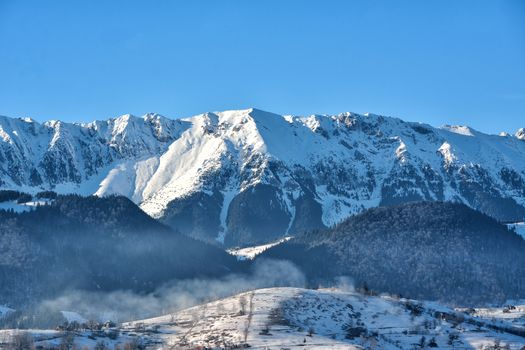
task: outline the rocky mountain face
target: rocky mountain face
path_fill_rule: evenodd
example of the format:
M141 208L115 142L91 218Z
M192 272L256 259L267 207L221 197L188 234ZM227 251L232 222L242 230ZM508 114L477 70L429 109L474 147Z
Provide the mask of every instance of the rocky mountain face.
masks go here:
M5 188L29 188L54 189L60 192L93 192L105 178L111 177L113 168L118 169L126 165L122 161L129 160L136 160L153 155L159 155L165 152L170 143L180 136L185 124L181 121L172 120L153 114L149 114L141 118L128 115L106 121L97 121L87 124L74 124L57 121L51 121L40 124L30 119L14 119L0 116L0 187Z
M172 120L152 113L140 118L129 115L87 124L72 124L55 121L40 124L31 120L0 117L0 188L29 191L54 190L58 192L102 195L119 194L129 197L147 213L187 234L200 239L232 245L265 242L284 235L334 225L350 215L371 207L423 200L458 201L503 221L517 221L525 219L525 142L523 128L514 135L487 135L463 126L446 126L439 128L379 115L346 113L334 116L283 116L253 109L202 114L186 119Z

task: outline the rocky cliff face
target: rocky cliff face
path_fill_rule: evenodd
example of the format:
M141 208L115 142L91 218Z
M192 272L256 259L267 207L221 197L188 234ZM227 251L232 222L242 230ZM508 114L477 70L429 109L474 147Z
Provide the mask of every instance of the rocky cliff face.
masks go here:
M59 192L105 195L116 193L128 196L149 214L195 237L232 245L267 241L283 235L335 224L348 216L369 207L421 200L446 200L462 202L503 221L523 220L525 216L525 143L522 129L514 135L487 135L466 127L446 126L439 128L383 116L346 113L335 116L284 116L250 109L203 114L186 119L172 120L151 113L141 118L126 115L118 118L86 124L71 124L53 121L41 124L25 119L0 118L0 188L31 190L53 189Z

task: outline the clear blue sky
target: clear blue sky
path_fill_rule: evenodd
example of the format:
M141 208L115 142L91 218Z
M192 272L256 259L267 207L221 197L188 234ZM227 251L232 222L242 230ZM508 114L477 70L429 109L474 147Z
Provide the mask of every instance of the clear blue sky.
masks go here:
M89 121L129 113L140 115L151 111L174 117L188 116L207 111L253 107L288 114L337 113L344 111L371 112L439 125L446 124L467 124L484 132L514 131L519 127L525 127L525 1L389 1L288 1L284 0L272 1L20 1L0 0L0 114L11 116L30 116L40 121L53 118L71 121Z

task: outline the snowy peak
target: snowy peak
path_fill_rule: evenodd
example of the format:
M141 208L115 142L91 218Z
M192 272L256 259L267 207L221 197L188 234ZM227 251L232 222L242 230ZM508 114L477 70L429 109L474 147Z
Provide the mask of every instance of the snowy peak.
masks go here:
M185 125L180 121L171 120L156 114L149 113L141 118L128 114L103 122L95 122L87 126L101 131L101 135L109 142L109 146L115 148L119 152L126 155L154 154L162 150L159 146L170 142L179 137Z
M521 140L525 140L525 128L520 128L515 134L516 137Z
M444 130L450 131L450 132L462 135L469 136L475 136L476 131L467 126L451 125L445 125L441 128Z

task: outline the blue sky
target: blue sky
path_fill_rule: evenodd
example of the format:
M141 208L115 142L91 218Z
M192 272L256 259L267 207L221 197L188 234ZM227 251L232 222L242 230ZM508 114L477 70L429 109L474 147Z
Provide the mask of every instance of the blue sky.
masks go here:
M513 131L525 125L525 1L372 1L249 1L20 1L0 0L0 114L11 116L30 116L38 120L59 119L70 121L87 121L130 113L139 115L149 112L157 112L170 117L188 116L208 111L254 107L284 114L340 113L344 111L371 112L435 124L467 124L486 132Z

